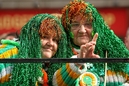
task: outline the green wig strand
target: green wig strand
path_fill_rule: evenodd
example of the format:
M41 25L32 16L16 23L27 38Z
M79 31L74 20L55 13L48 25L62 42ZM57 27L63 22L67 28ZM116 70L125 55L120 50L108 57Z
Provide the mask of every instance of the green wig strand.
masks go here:
M106 54L107 51L107 58L128 58L129 56L129 52L122 41L122 40L117 37L111 29L110 31L110 29L106 23L105 23L103 18L102 17L97 11L96 9L92 4L88 3L87 3L89 8L92 10L93 22L93 29L94 33L98 33L99 35L97 41L97 43L95 49L95 53L99 54L101 58L105 58ZM126 63L108 63L108 69L110 69L116 71L122 71L127 72L127 71L123 69L126 69ZM95 66L99 69L97 71L103 70L98 68L102 67L102 64L100 64ZM104 68L104 63L103 66Z
M49 14L39 14L30 19L30 20L27 24L23 26L20 36L20 43L19 52L17 58L24 58L22 59L29 58L42 58L41 53L41 43L39 34L39 30L41 22L47 18L51 18L55 20L60 27L62 32L61 39L59 42L57 53L51 58L66 58L67 56L67 50L66 45L67 47L67 40L66 35L60 21L56 17ZM38 79L38 77L42 77L43 76L42 69L42 63L16 63L18 64L14 64L14 65L12 73L11 81L9 82L9 86L35 86ZM55 66L51 65L48 70L49 71L50 69L50 75L49 72L48 72L49 78L49 80L51 80L54 73L54 72L62 66L62 64L55 64L53 65Z

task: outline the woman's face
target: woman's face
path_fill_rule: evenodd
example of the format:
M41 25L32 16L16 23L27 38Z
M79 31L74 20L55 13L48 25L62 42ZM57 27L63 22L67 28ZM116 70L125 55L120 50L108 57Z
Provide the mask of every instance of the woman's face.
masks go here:
M90 40L91 42L92 37L91 32L92 34L92 26L91 22L88 22L86 18L80 15L77 15L77 17L76 15L72 21L71 26L71 31L74 35L73 41L74 43L75 44L79 46L83 45L84 44L89 42Z
M61 29L60 28L54 19L48 18L43 21L42 22L40 26L39 33L41 41L41 43L42 49L41 47L42 54L42 58L52 58L55 54L57 51L58 47L58 43L60 39L61 35Z
M49 36L44 36L41 38L41 42L42 48L41 49L43 57L44 58L50 58L55 55L56 51L57 53L58 44L57 40L53 37Z

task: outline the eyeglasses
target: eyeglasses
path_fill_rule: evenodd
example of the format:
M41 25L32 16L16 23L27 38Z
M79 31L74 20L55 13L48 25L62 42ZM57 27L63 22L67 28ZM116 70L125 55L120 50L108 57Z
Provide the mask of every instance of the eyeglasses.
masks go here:
M71 23L71 29L75 30L76 29L81 29L79 28L83 25L85 28L92 29L92 23L87 23L89 22L83 24L77 23Z

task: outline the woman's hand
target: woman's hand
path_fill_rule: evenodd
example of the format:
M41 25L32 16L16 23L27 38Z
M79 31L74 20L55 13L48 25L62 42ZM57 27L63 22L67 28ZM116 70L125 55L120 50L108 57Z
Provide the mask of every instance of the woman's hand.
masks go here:
M100 58L99 55L95 54L94 53L96 42L98 37L98 33L96 33L93 38L91 42L90 40L90 42L85 44L86 45L81 45L80 49L80 53L78 54L78 58Z

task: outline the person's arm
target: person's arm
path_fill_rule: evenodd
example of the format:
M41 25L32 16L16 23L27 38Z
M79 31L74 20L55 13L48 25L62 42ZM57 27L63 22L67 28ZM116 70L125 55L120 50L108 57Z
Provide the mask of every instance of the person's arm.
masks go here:
M69 86L74 84L75 80L83 73L87 71L87 67L85 63L78 64L70 63L65 63L67 64L63 66L63 67L56 71L53 77L53 85L56 86L64 86L69 85ZM77 55L76 55L71 58L77 58Z
M3 83L9 81L12 69L12 68L11 64L0 63L0 83Z
M0 45L0 59L13 58L15 58L16 57L18 52L18 48L15 46L13 45L4 44ZM3 83L9 81L11 75L12 69L12 65L9 63L0 63L0 83Z
M82 82L84 77L86 77L84 78L90 77L90 80L94 82L94 83L89 83L95 85L93 86L98 86L99 82L100 84L100 79L98 75L96 74L92 63L66 63L66 65L65 65L61 68L56 71L53 77L53 85L56 86L74 86L72 85L76 86L74 85L78 86L78 82L80 82L80 79ZM77 58L77 55L75 55L70 58ZM88 81L87 80L85 81L84 79L85 84L88 84L90 84L86 82ZM80 78L82 76L85 76L81 79ZM89 78L87 79L89 80Z
M123 72L117 72L109 70L107 70L106 84L108 86L129 86L128 80L129 82L129 76ZM106 83L104 81L104 77L101 77L101 83Z
M86 68L85 65L82 67L85 67L81 69L77 67L74 63L66 63L66 65L65 65L61 68L55 72L53 79L53 85L56 86L64 86L69 85L69 86L74 84L75 80L83 73L86 72Z

